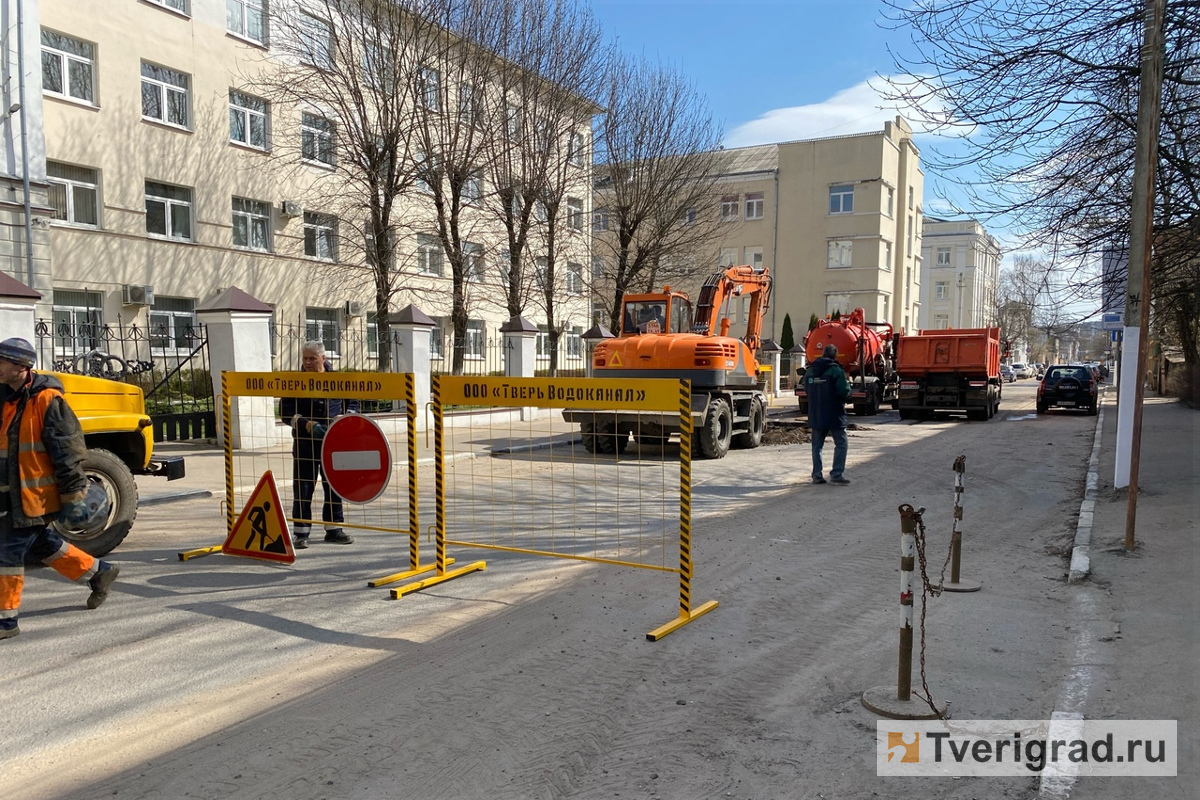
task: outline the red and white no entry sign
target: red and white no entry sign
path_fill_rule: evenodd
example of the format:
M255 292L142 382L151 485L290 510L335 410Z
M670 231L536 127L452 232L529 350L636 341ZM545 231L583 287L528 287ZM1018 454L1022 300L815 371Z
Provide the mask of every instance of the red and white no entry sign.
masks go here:
M322 450L322 470L332 488L347 502L363 504L373 501L382 494L390 479L392 463L390 445L378 424L368 417L353 414L337 418L329 428L324 438Z

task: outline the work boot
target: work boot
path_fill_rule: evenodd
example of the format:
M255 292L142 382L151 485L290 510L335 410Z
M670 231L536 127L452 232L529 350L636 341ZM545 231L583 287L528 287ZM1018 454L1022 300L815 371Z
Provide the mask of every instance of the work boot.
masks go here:
M309 545L308 543L309 537L307 536L296 536L293 541L293 545L295 550L303 549L307 549Z
M814 484L825 484L828 482L822 477L815 477L810 481Z
M11 628L0 629L0 640L16 637L21 633L19 626L15 626Z
M87 601L87 608L96 609L106 601L109 589L119 574L119 567L105 562L100 562L105 565L87 582L92 591Z
M341 529L329 531L325 534L324 541L330 543L348 545L353 543L353 539Z
M843 477L835 477L830 479L830 482L835 485L851 485L851 480L847 478Z

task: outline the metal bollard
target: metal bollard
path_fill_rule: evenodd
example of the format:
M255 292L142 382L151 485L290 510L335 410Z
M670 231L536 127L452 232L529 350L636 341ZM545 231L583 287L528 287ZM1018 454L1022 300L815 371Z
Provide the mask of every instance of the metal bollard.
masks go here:
M955 479L953 520L951 544L951 574L950 581L943 583L943 591L960 593L980 591L981 587L980 582L960 580L961 554L963 532L959 529L959 525L963 518L963 508L962 503L964 488L963 478L965 471L965 456L961 455L954 462Z

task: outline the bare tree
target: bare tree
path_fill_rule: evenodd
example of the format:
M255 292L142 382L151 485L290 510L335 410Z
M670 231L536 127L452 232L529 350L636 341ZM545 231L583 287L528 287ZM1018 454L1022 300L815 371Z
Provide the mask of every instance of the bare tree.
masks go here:
M683 76L667 68L613 54L606 69L605 115L597 139L597 195L612 231L596 238L594 249L602 255L603 273L599 280L612 329L618 329L623 295L633 288L649 288L668 275L682 277L694 275L708 259L699 256L721 229L716 186L721 171L720 132L702 97Z

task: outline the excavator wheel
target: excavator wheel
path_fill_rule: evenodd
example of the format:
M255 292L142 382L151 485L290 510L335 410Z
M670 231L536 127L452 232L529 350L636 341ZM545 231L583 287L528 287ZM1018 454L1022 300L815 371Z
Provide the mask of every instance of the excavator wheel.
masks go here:
M712 459L719 459L726 456L731 445L732 433L732 413L728 402L723 399L716 399L709 404L705 418L700 428L699 435L700 450L704 457Z
M765 426L764 412L761 402L756 398L751 401L747 424L748 428L747 432L737 434L732 437L732 446L741 449L751 449L759 447L761 443Z

